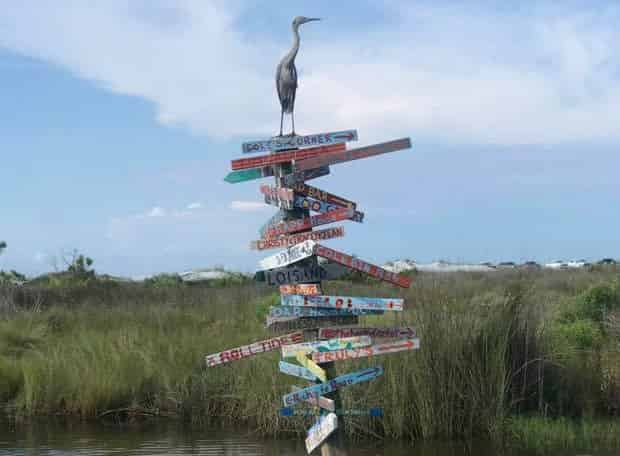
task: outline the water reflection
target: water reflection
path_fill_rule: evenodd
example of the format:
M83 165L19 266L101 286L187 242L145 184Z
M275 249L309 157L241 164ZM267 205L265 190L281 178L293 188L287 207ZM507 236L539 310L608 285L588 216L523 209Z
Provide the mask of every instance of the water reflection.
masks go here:
M294 456L306 454L303 439L297 438L275 440L258 438L247 431L214 429L189 430L186 426L177 423L161 422L129 427L54 421L46 421L16 426L0 421L0 455L23 456L77 456L128 455L135 456L177 455L240 456ZM410 456L495 456L503 453L486 445L474 445L469 447L465 445L427 444L412 447L403 443L352 442L347 445L346 454L350 456ZM585 453L574 451L562 451L562 456L580 455ZM606 456L603 452L594 456Z

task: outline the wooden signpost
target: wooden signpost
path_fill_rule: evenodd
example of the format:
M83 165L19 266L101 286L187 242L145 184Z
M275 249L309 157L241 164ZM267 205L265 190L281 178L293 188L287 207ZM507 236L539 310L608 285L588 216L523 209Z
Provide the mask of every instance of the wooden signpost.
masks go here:
M301 136L285 136L277 137L267 140L250 141L242 143L242 149L243 153L259 153L274 152L284 150L316 146L328 145L344 143L350 141L357 141L358 135L356 130L342 131Z
M317 241L325 240L345 236L344 227L332 227L326 229L295 234L288 236L284 236L277 238L263 239L251 242L250 249L261 250L276 248L285 248L290 247L308 240Z
M305 401L317 407L330 411L334 412L336 410L335 405L335 401L334 401L323 396L319 396L318 401L315 397L310 398ZM304 388L302 388L294 385L290 387L293 393L298 392Z
M405 288L409 288L411 284L411 279L406 276L388 271L378 266L370 264L346 254L337 251L321 245L316 244L314 248L315 254L322 257L343 265L347 267L367 274L373 277Z
M266 203L280 208L259 230L261 239L250 242L250 248L259 251L278 248L283 250L260 261L254 280L279 287L282 304L270 307L265 326L271 331L297 331L285 335L207 356L207 366L214 366L280 348L283 360L278 363L281 372L316 384L302 388L296 387L282 398L289 417L294 411L290 406L303 402L319 407L319 420L309 429L305 444L309 453L320 447L324 456L330 454L328 449L338 440L334 436L345 426L338 422L337 414L349 415L348 411L341 408L339 389L378 378L383 374L383 367L377 366L337 376L334 362L343 360L364 358L418 349L420 345L415 331L409 327L374 328L352 326L366 315L381 316L387 311L403 311L403 298L387 298L325 295L321 281L338 279L350 271L359 271L377 279L405 288L410 287L412 280L408 276L391 272L347 254L324 246L320 242L345 236L344 226L316 229L323 225L346 220L362 223L365 215L353 201L307 184L308 180L330 174L330 165L371 157L412 147L409 138L348 150L345 143L357 140L357 130L300 136L280 136L265 140L244 142L242 146L243 153L262 153L267 155L232 160L232 171L224 180L233 183L274 176L275 186L260 185ZM304 342L302 329L314 340Z
M320 285L315 283L310 283L308 284L282 285L279 287L281 295L320 295L321 293Z
M405 149L411 148L411 142L409 138L403 138L401 139L387 142L351 150L348 151L344 150L337 151L321 156L316 156L296 162L296 171L302 171L308 169L337 164L354 160L366 158Z
M290 186L295 192L301 195L331 204L337 205L337 206L355 209L357 205L355 202L349 200L336 195L301 182L298 182Z
M333 280L342 276L346 271L333 264L322 264L324 265L298 266L288 267L262 271L258 271L255 275L255 280L265 282L271 286L277 286L289 284L297 284L311 282L319 282L323 280Z
M361 297L335 296L330 296L290 294L281 296L281 305L286 306L313 307L343 309L368 309L381 310L402 311L404 299L398 298L383 298Z
M259 262L261 269L273 269L282 267L300 261L313 255L315 242L311 240L307 240L294 246L293 246L279 253L266 258Z
M308 431L307 439L305 440L306 448L308 455L330 436L337 428L338 419L336 414L332 412L321 416L320 416L317 421Z
M278 349L285 345L295 344L303 341L303 332L299 331L293 333L281 336L232 349L206 356L207 367L210 367L249 357L253 355Z
M388 354L402 351L419 349L420 346L419 339L408 339L373 345L368 347L364 347L352 349L337 350L329 352L313 352L311 355L313 360L319 364L344 360Z
M316 423L308 430L308 434L305 442L307 453L309 454L326 440L338 427L338 419L336 413L331 412L324 415L322 415L318 418Z
M350 349L370 346L372 342L371 338L368 336L354 336L356 337L342 338L320 341L305 342L283 346L281 350L282 356L284 358L296 357L298 352L308 353Z
M316 226L327 224L349 219L354 216L354 210L349 208L341 208L336 210L296 220L292 220L287 222L282 222L267 229L264 235L268 238L271 238L282 235L308 230Z
M301 209L305 209L316 212L323 213L334 210L339 209L341 206L336 205L323 202L324 201L315 200L310 198L296 195L293 200L293 206ZM364 213L356 210L350 220L360 223L362 223L364 218Z
M296 358L300 365L305 368L309 371L316 376L316 378L322 382L326 382L327 380L326 372L317 364L306 356L306 351L298 351L296 354Z
M290 186L295 184L299 182L305 182L305 181L325 176L330 174L330 168L327 166L323 166L318 168L310 169L286 175L281 178L281 183L286 186Z
M321 308L298 307L294 306L272 306L270 309L269 315L275 317L334 317L352 315L384 315L384 310L355 309L343 309Z
M321 146L308 149L285 152L273 155L265 155L256 157L233 160L231 163L232 170L239 170L251 168L257 168L280 164L297 160L302 160L323 154L345 150L345 144L334 144L336 145Z
M390 338L394 339L405 338L416 338L416 331L410 327L324 327L318 329L318 339L328 339L357 336L368 335L374 340L378 338Z
M377 366L365 369L359 371L339 376L327 382L314 385L293 393L286 394L282 399L285 406L290 406L312 398L316 398L345 387L368 381L373 380L384 374L383 366Z
M314 381L318 379L318 377L305 367L294 364L284 361L279 361L279 371L288 375L299 377L310 381ZM318 367L323 372L324 372L322 368Z

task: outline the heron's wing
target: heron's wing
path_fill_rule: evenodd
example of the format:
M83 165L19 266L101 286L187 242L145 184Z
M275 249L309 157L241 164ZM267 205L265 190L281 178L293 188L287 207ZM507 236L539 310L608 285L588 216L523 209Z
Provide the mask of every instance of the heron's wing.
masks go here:
M280 62L277 66L275 78L276 86L277 91L279 100L281 101L282 99L282 92L280 86L281 80L282 62Z

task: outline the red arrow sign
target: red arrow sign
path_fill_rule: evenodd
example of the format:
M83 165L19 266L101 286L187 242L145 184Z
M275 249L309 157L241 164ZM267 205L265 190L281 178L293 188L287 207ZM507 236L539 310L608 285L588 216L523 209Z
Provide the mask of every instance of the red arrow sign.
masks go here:
M261 167L298 160L308 159L322 154L334 152L343 151L346 149L346 145L343 143L338 144L285 152L273 155L266 155L255 157L232 160L232 169L236 170Z

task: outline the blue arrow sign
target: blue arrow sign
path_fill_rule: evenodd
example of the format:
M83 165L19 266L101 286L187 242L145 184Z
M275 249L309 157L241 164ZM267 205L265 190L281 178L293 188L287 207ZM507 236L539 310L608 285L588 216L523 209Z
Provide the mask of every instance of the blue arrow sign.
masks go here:
M384 374L382 365L370 368L364 369L356 372L342 375L327 382L314 385L293 393L286 394L283 398L284 406L287 407L312 398L317 398L322 395L329 393L350 385L372 380Z

